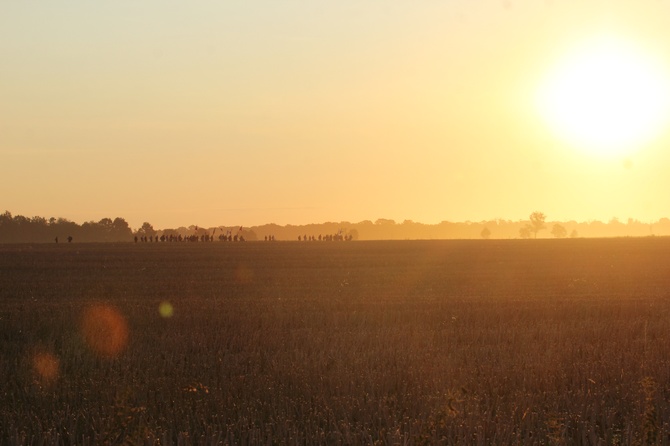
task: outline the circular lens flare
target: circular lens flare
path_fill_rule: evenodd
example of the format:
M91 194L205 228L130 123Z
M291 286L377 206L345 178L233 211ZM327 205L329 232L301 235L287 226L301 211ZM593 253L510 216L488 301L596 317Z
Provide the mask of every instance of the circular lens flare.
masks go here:
M86 309L83 315L81 329L85 342L93 352L102 357L112 358L118 356L126 347L129 335L127 322L118 310L112 306L105 304L96 304Z
M42 351L37 351L32 357L32 367L37 377L42 384L50 384L58 378L60 367L60 362L58 358L50 352Z
M164 318L168 318L172 317L174 313L174 309L171 303L167 301L164 301L159 304L159 314Z

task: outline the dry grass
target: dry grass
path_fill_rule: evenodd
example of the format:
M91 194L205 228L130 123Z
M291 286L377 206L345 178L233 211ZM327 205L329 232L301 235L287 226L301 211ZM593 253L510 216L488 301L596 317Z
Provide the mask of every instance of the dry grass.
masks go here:
M670 240L656 238L608 240L297 243L6 246L0 249L0 377L0 444L669 444L670 436ZM171 317L162 316L158 308L168 301L173 309Z

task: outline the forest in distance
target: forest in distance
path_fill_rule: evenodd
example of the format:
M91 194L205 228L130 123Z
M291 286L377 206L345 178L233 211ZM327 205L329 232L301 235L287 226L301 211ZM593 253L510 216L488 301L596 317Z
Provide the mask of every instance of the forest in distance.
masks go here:
M156 228L148 221L138 228L132 228L124 218L120 217L89 221L79 224L66 218L14 215L8 210L0 215L0 243L54 243L56 239L66 243L69 237L75 242L132 242L136 237L153 241L168 240L170 236L202 240L205 235L212 240L220 240L221 235L236 236L247 241L280 240L284 241L318 240L336 236L352 240L400 240L553 238L638 237L670 235L670 219L662 218L653 222L644 222L630 218L625 222L613 217L609 222L593 221L549 221L544 214L533 212L530 216L539 214L543 217L539 225L532 230L533 219L513 220L495 219L477 222L457 222L443 221L437 224L426 224L409 220L399 222L389 219L366 220L355 223L345 221L317 223L301 225L280 225L272 223L256 226L224 226L204 227L196 225L183 226L176 228Z

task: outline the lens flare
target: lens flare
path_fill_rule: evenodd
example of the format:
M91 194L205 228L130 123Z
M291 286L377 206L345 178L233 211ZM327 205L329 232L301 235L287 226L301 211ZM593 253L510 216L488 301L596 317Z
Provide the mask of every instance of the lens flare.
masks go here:
M117 356L126 348L129 336L127 323L125 319L117 309L109 305L103 304L96 304L86 309L82 319L82 334L87 345L93 352L101 357L112 358Z
M174 310L174 309L171 303L167 301L164 301L160 303L159 308L159 314L164 318L169 318L173 316Z
M59 377L60 363L59 358L48 352L37 352L32 357L32 367L39 381L43 384L49 384L55 381Z

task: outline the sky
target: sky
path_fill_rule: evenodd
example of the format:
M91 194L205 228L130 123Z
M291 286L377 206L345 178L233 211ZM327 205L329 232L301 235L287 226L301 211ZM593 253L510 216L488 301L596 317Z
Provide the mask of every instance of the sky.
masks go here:
M66 0L55 2L0 2L0 207L23 216L64 217L79 223L123 216L135 229L147 220L155 227L292 224L389 219L433 223L444 221L522 220L535 210L546 213L548 221L634 219L651 222L670 215L670 119L664 109L670 77L670 0L452 0L413 2L394 0L129 1L101 2ZM538 105L550 79L563 76L569 61L598 36L609 36L646 61L655 80L646 93L663 100L648 135L628 142L625 150L589 151L588 142L571 139ZM614 85L610 110L618 107L628 86ZM586 109L579 104L562 110L570 118ZM636 104L640 117L651 106ZM562 98L571 95L551 86ZM610 130L625 125L608 123ZM610 75L598 73L605 83Z

